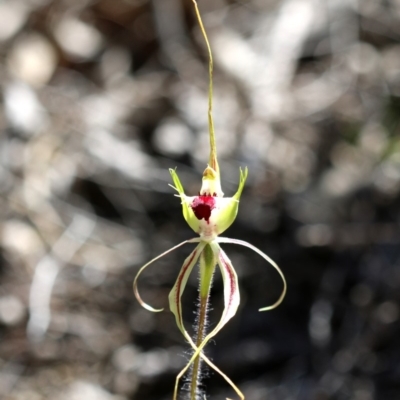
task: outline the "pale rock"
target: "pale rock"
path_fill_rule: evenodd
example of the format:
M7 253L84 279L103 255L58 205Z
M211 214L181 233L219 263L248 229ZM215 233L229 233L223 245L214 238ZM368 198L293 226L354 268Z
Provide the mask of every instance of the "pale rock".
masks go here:
M182 155L189 150L193 142L193 138L188 126L183 123L179 120L175 118L168 118L161 122L159 126L155 129L153 140L155 146L162 154L175 156Z
M102 47L103 41L101 34L92 26L75 18L67 17L60 20L54 28L54 36L60 46L69 57L75 61L86 61L91 59L98 54Z
M26 21L27 17L27 10L22 4L15 0L11 1L5 1L0 3L0 41L6 41L13 37L22 27Z
M24 257L31 257L36 254L39 255L44 252L43 244L37 232L29 225L21 221L15 219L11 219L3 224L2 237L2 243L5 248Z
M24 319L25 313L25 307L21 300L18 297L11 295L0 297L0 320L3 324L10 325L16 325Z
M45 127L48 122L48 116L46 111L41 104L35 92L27 85L21 82L14 82L6 86L4 93L5 112L11 126L27 136L30 136L38 133L41 129Z
M112 394L105 390L100 386L96 384L81 380L79 380L72 383L68 390L67 390L56 399L59 400L125 400L126 398L122 396L117 396Z
M8 68L15 77L33 86L41 86L48 83L54 72L57 62L57 56L55 50L52 45L44 36L37 34L30 34L19 39L14 45L8 59Z

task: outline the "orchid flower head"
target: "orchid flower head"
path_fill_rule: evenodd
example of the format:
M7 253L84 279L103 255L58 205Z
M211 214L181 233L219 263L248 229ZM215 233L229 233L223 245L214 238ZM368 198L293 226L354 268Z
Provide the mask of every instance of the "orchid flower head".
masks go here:
M246 167L244 171L240 169L240 177L238 190L233 197L228 198L224 198L221 188L220 180L214 169L208 165L203 174L202 186L198 196L187 196L184 192L183 187L175 170L169 169L175 186L171 186L178 192L178 195L181 199L183 215L186 221L189 225L200 237L203 241L211 241L226 230L233 223L236 218L238 210L240 197L244 187L248 172Z

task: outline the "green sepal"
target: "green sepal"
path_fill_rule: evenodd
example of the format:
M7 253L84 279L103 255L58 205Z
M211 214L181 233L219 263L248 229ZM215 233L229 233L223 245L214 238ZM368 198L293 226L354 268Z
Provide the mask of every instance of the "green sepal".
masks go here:
M244 172L240 167L240 175L239 186L237 191L233 197L235 200L239 200L240 198L247 179L248 173L248 169L249 168L245 167Z
M223 232L230 227L236 218L238 211L239 205L239 201L247 178L248 172L247 166L243 171L240 167L240 177L238 190L232 198L226 198L224 199L226 202L219 212L218 219L218 234Z
M186 221L191 228L198 234L200 225L200 224L188 202L188 197L185 195L183 187L179 178L175 170L173 169L169 169L174 185L174 186L171 185L178 193L181 200L183 215Z

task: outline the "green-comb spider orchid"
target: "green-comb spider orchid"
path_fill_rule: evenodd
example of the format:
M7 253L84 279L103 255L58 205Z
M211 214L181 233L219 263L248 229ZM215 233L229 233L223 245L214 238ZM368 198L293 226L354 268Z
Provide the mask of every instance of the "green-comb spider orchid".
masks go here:
M260 250L245 241L223 237L219 237L234 221L237 215L240 197L244 187L248 172L247 168L240 170L239 186L235 196L228 198L224 198L221 188L220 174L217 158L215 138L212 114L212 81L213 61L210 47L196 1L192 0L209 55L209 73L210 77L208 114L210 139L210 156L209 163L203 174L201 190L198 196L189 197L185 195L183 187L175 170L169 169L174 184L173 188L178 192L177 196L181 199L183 215L188 224L200 236L184 241L151 260L139 270L134 280L134 293L141 305L148 310L154 312L159 312L163 309L156 309L147 304L142 300L137 287L138 278L145 269L151 264L167 254L187 243L197 243L196 247L184 262L177 279L169 295L169 303L171 311L175 316L177 325L180 330L193 349L193 354L185 367L177 376L175 386L173 399L177 400L179 381L192 365L192 383L190 389L190 400L198 399L197 384L200 365L200 358L221 375L230 385L242 400L244 396L231 380L214 364L205 355L202 351L205 346L235 314L240 303L240 299L237 275L229 258L219 245L223 243L230 243L245 246L255 251L277 270L283 281L283 289L279 298L273 305L262 308L258 311L265 311L273 309L281 303L286 293L286 282L283 274L276 263ZM200 307L198 319L198 330L196 342L192 339L186 330L183 322L181 298L189 276L198 261L200 266ZM218 263L222 275L224 288L224 309L220 321L212 331L204 335L208 299L211 286L213 273Z

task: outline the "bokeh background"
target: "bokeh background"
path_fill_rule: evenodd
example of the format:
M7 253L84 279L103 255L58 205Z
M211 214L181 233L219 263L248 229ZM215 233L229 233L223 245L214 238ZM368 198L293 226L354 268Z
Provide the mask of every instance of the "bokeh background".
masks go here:
M0 198L1 232L0 301L0 399L11 400L171 400L174 378L189 355L169 310L155 315L141 308L132 294L132 281L141 264L193 235L182 218L179 199L173 196L168 168L177 167L188 194L197 194L208 155L207 120L207 57L190 0L1 0L0 5ZM242 303L237 315L208 347L208 356L240 386L248 400L396 400L400 398L400 245L399 224L400 196L400 0L199 0L215 57L215 121L224 192L229 196L236 190L240 165L249 167L249 177L241 202L239 216L226 235L252 242L278 262L286 275L289 289L284 303L272 312L258 313L257 309L275 301L283 287L276 272L254 253L231 245L224 246L239 274ZM190 248L189 244L150 267L140 281L143 298L158 307L168 307L167 295ZM217 400L235 396L220 377L212 372L204 379L210 398ZM194 273L184 294L185 316L189 329L194 319L197 279ZM215 275L210 326L214 325L223 308L221 276Z

